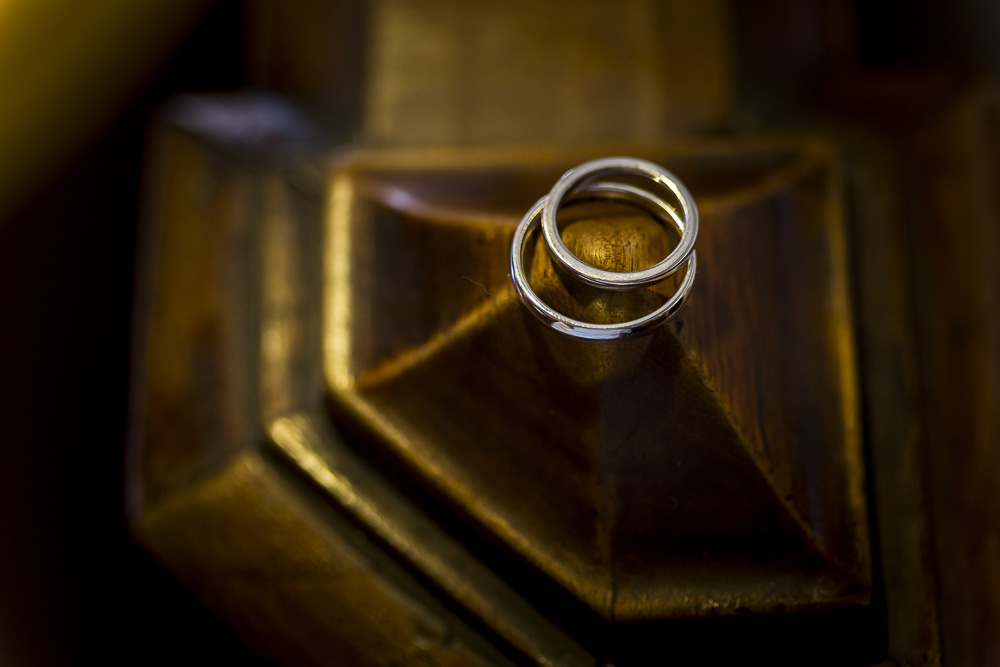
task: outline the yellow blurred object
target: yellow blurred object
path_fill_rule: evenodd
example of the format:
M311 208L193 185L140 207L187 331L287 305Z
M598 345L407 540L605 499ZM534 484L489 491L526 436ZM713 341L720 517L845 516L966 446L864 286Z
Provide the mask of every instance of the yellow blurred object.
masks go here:
M141 2L130 0L98 0L83 4L59 0L7 0L0 4L0 86L4 92L0 109L0 217L41 183L43 178L71 158L128 97L207 4L206 0L165 0Z

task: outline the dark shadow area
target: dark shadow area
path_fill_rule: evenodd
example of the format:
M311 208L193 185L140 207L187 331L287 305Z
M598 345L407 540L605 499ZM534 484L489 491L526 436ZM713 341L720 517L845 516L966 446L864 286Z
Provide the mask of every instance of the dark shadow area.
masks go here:
M4 415L0 442L0 662L13 665L117 664L259 664L258 660L230 630L129 538L123 507L124 459L135 235L139 217L143 158L148 119L170 96L179 91L232 89L243 85L241 2L216 2L183 44L76 159L0 224L0 399Z

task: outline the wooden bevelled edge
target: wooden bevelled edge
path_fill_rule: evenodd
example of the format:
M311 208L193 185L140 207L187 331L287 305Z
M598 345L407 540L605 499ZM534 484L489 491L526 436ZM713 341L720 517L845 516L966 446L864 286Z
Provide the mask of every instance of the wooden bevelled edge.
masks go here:
M591 665L594 658L530 605L499 576L477 560L463 545L450 536L358 457L335 432L326 416L313 412L298 412L274 419L269 430L271 445L304 473L328 497L366 526L369 531L437 585L443 591L530 658L540 664L567 665Z
M444 665L512 665L512 655L501 652L429 594L412 575L355 528L344 516L263 451L246 451L234 457L218 470L147 508L135 525L135 534L177 578L195 589L201 599L227 620L259 654L293 664L412 664L428 661Z

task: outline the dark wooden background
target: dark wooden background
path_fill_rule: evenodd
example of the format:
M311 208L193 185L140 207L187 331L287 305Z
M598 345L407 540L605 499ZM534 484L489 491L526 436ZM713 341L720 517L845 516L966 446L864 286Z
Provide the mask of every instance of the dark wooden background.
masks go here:
M244 62L243 2L218 0L160 68L72 162L59 170L40 191L31 194L0 225L0 644L0 663L26 665L93 663L175 664L186 663L258 664L258 660L223 623L201 607L194 595L173 581L128 535L123 509L123 472L134 245L139 209L145 129L152 113L176 92L237 89L249 83ZM968 0L949 4L920 0L872 3L858 0L852 3L858 26L860 63L867 68L939 63L967 72L995 72L1000 65L1000 8L986 0ZM737 4L738 76L747 100L786 95L805 95L829 63L775 62L774 34L764 30L771 17L781 17L784 40L808 34L807 25L825 15L823 2L770 1Z

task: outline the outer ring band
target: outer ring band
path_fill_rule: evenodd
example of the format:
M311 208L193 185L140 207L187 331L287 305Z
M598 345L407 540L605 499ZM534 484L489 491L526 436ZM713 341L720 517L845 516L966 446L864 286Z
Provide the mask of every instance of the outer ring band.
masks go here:
M627 157L609 157L584 163L566 172L551 189L542 209L541 224L546 243L555 260L585 282L595 286L618 290L654 285L678 270L693 252L698 230L698 212L693 197L685 186L672 173L649 161ZM681 238L676 248L664 259L652 267L632 272L613 272L594 267L584 262L571 253L562 240L557 227L556 215L566 198L573 193L585 188L586 184L606 177L635 176L653 181L675 195L682 209L681 220L674 213L670 217L677 225Z
M687 268L684 279L676 292L661 306L647 315L622 323L596 324L576 320L556 311L538 297L528 284L523 265L523 255L527 243L537 229L550 194L539 199L523 217L514 234L511 252L511 273L513 285L519 297L533 315L553 329L572 338L592 342L617 342L638 337L665 323L678 312L689 294L696 272L696 255L692 250L687 259ZM665 220L670 220L683 235L684 224L675 210L662 199L643 189L623 183L611 182L589 182L582 185L567 197L565 204L594 199L598 192L601 199L617 199L638 204Z

